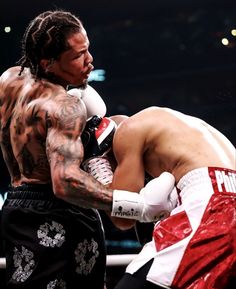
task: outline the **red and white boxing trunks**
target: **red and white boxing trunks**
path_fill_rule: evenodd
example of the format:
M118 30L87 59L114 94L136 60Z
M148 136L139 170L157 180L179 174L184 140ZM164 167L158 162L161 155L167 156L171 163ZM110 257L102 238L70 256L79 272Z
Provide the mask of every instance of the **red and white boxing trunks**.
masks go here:
M236 276L236 171L222 168L205 167L191 171L181 178L177 185L179 192L179 198L180 204L172 212L170 216L166 219L157 223L154 229L152 241L146 244L138 256L127 267L126 272L132 274L136 271L152 258L155 258L147 275L147 280L164 288L180 289L224 289L228 281L232 276Z

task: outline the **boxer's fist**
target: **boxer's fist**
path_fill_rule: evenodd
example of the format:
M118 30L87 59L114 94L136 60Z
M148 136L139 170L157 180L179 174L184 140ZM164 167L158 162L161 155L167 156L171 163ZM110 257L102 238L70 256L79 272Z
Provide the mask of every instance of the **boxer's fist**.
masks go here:
M87 118L89 118L93 116L93 115L97 115L103 117L106 115L106 111L107 111L106 105L103 100L102 98L94 88L89 85L87 85L87 87L83 90L81 92L81 98L84 102L87 110Z
M115 131L116 127L116 123L111 119L106 117L102 118L97 116L93 116L90 120L88 120L85 128L81 136L81 139L84 146L84 160L82 164L82 168L100 182L104 185L110 184L112 182L113 174L112 168L110 163L106 156L112 147L113 138Z
M81 136L81 139L84 146L84 159L88 159L97 156L102 156L105 154L111 149L112 145L113 138L116 128L116 123L112 120L110 118L104 117L103 118L96 116L94 116L88 120Z
M101 117L105 116L106 112L106 106L103 100L96 90L89 85L86 85L88 86L84 89L78 88L73 88L69 90L68 89L68 94L75 96L81 99L84 103L86 107L87 113L87 119L88 119L94 115L97 115Z
M177 194L176 190L174 186L175 182L175 179L173 175L167 172L163 172L159 177L152 180L141 190L139 194L121 190L114 190L113 195L113 205L111 214L113 217L117 217L131 219L135 219L141 222L149 222L158 221L167 217L177 204Z
M177 203L177 192L174 186L175 182L175 179L173 175L167 172L163 172L159 177L152 180L148 182L144 188L139 192L143 200L144 205L142 214L141 219L144 222L151 220L157 221L165 218L169 216L170 212L176 207Z

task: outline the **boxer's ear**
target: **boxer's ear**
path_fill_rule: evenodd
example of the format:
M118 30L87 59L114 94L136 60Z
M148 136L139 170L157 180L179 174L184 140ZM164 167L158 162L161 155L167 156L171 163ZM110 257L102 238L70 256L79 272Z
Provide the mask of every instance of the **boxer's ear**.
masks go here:
M48 72L52 72L51 70L52 66L54 63L54 59L50 58L52 59L42 59L40 62L41 67L42 67L46 74Z

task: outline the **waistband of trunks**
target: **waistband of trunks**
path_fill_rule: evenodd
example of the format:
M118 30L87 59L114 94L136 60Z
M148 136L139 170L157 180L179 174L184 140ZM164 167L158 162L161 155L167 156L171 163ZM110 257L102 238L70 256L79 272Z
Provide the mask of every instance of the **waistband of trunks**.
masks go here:
M195 169L189 172L182 177L179 181L177 185L177 188L181 191L186 188L193 187L200 184L203 186L207 184L212 184L210 185L214 187L215 191L224 192L236 192L236 171L231 169L226 168L214 167L204 167L196 169Z
M31 199L48 200L52 200L56 198L53 192L51 184L22 184L22 185L15 187L9 186L9 191L8 189L7 195L8 199Z

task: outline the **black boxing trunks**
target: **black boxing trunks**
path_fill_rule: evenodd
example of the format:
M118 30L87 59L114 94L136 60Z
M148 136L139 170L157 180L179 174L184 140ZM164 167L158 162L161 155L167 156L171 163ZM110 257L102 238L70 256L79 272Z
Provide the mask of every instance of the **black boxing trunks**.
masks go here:
M189 172L181 178L177 185L179 196L179 205L173 210L168 218L157 223L154 228L152 241L146 244L138 256L127 266L126 273L133 274L151 259L154 259L145 278L150 282L164 288L187 289L228 289L230 283L236 276L236 171L224 168L204 167Z
M45 185L23 185L9 191L8 195L3 207L2 216L2 227L5 241L6 261L6 278L7 288L12 289L16 288L33 289L59 289L92 288L103 289L106 263L106 256L104 234L100 217L97 210L79 208L55 197L50 186Z

